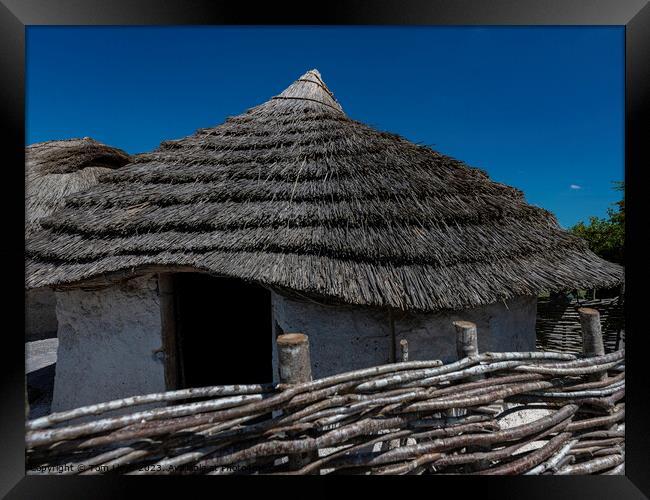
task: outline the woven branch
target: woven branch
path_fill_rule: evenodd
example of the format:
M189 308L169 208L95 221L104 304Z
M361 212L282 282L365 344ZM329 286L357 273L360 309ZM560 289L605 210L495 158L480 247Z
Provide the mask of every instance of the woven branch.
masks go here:
M134 474L244 474L255 473L304 474L358 473L365 474L545 474L612 473L624 470L624 365L624 350L588 359L560 353L487 353L446 365L435 362L405 362L359 370L296 385L220 386L133 397L53 414L27 423L26 444L28 473L93 474L111 472ZM154 402L168 405L111 417L111 411ZM605 381L590 381L590 373L609 373ZM534 418L510 421L527 412L535 413ZM473 380L475 373L484 373L485 379ZM300 455L303 461L289 460Z

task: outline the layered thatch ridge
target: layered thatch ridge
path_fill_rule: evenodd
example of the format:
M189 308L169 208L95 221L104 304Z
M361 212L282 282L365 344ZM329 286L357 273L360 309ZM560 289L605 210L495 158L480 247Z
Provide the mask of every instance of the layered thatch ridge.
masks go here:
M491 181L485 172L390 133L381 132L347 117L317 72L312 69L275 98L213 128L201 129L186 138L163 142L155 152L136 156L131 164L103 177L99 185L67 198L64 208L43 221L44 231L30 239L27 285L33 287L77 282L106 273L150 266L189 266L215 274L232 276L347 303L425 311L476 306L544 290L612 285L622 281L622 269L593 255L582 241L562 230L550 212L527 204L519 190Z
M66 196L86 189L98 183L101 175L127 164L130 160L129 154L119 149L110 147L87 137L78 139L48 141L27 146L25 152L26 235L30 235L41 228L39 220L51 214L63 205L63 201Z

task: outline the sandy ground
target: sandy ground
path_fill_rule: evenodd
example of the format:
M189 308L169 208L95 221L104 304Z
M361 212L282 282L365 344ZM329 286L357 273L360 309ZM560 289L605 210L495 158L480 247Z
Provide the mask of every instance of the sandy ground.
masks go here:
M54 381L54 377L57 353L58 339L55 337L38 340L28 341L25 345L25 361L28 395L30 407L30 418L33 419L50 413Z

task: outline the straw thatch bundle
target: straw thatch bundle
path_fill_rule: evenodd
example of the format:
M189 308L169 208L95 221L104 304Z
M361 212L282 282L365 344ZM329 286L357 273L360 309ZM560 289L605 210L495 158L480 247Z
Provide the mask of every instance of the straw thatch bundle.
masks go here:
M129 155L122 150L110 147L86 137L86 138L42 142L28 146L25 151L26 161L25 177L26 189L26 234L30 235L40 228L39 219L49 215L63 205L63 199L70 194L84 190L98 183L100 175L129 163Z
M134 159L134 163L104 177L98 186L68 198L64 208L42 222L45 229L30 240L27 284L31 287L77 282L109 273L158 266L188 266L211 273L232 276L348 303L416 310L461 309L546 290L613 285L622 279L622 269L593 255L582 241L561 230L550 212L527 204L519 190L491 181L484 172L393 134L378 131L347 117L315 70L306 73L278 96L214 128L202 129L180 140L163 142L157 150Z

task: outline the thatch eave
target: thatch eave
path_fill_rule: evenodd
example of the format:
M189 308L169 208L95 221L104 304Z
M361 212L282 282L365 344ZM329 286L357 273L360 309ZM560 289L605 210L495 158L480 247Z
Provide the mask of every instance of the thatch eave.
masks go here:
M215 127L201 129L189 136L163 143L154 151L137 155L130 164L104 175L97 185L67 198L63 206L41 222L43 229L29 237L27 287L80 285L86 280L144 269L193 269L219 276L236 277L272 288L335 303L416 311L454 310L494 303L521 295L534 295L542 291L611 286L623 280L623 268L594 256L583 241L561 229L551 212L527 204L520 190L490 180L485 172L391 133L382 132L347 117L317 72L311 70L274 98Z

